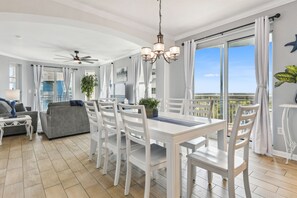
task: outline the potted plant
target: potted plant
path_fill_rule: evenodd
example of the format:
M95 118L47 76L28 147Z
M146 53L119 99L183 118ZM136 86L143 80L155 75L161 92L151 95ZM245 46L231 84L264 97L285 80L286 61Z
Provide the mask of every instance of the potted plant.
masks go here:
M274 75L274 76L278 81L275 82L274 86L277 87L278 87L284 83L297 83L297 66L293 65L287 65L285 71L283 72L279 72ZM295 101L297 104L297 96L296 94Z
M84 92L87 97L87 101L88 99L89 101L92 94L94 91L94 87L97 86L98 86L98 80L96 76L97 75L87 75L83 77L81 81L81 90L83 94Z
M158 105L160 102L160 101L154 98L143 98L139 101L139 105L144 105L146 110L146 114L148 118L157 117L158 115L158 108L157 110Z

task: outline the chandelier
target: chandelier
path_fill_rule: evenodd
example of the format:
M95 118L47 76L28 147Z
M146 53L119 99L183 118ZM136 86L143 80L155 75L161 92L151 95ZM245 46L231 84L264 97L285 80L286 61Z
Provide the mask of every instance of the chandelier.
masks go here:
M163 39L163 35L161 32L161 16L162 18L161 11L161 0L156 0L159 1L159 33L157 36L157 41L154 45L153 47L153 51L151 48L147 47L143 47L141 50L141 55L143 59L145 62L150 61L151 64L155 63L157 59L159 59L162 55L164 59L164 60L169 63L173 60L174 61L176 61L180 53L180 48L176 46L170 47L171 48L167 51L165 51L164 41Z

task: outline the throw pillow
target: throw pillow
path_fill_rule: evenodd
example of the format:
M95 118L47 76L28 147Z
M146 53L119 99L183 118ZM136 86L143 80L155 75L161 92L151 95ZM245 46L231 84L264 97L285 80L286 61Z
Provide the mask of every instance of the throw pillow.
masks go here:
M10 105L7 104L7 102L3 101L0 100L0 114L5 113L10 113L12 109Z
M17 112L21 112L26 111L25 107L24 107L23 103L17 103L15 106L16 113Z

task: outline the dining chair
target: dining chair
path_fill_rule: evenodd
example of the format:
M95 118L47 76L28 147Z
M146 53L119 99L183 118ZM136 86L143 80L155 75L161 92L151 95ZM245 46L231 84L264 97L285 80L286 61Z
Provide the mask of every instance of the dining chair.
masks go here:
M204 117L208 118L210 121L212 112L213 101L209 99L193 99L191 100L185 100L184 105L185 103L185 115ZM202 136L197 138L196 138L180 144L180 146L187 148L187 154L189 154L189 150L191 149L191 153L195 151L199 148L203 146L207 146L208 144L208 137L206 136ZM192 177L194 181L196 177L196 169L194 166L192 172L193 173Z
M174 113L183 114L184 103L184 99L178 98L168 98L164 100L164 108L163 106L164 112L170 112Z
M126 174L125 195L128 195L130 190L131 178L132 164L145 171L145 186L144 197L149 198L150 192L150 179L151 173L159 169L166 167L166 148L162 147L157 144L151 144L150 137L150 132L148 128L148 124L145 109L143 105L127 105L119 104L120 111L122 119L125 128L127 143L127 170ZM133 150L131 149L132 141L143 146L139 149Z
M101 163L102 147L102 146L104 139L102 132L103 128L103 125L100 113L99 114L96 102L97 101L86 101L85 100L84 105L86 109L89 121L90 127L90 145L89 160L92 160L92 156L96 151L97 146L98 148L98 152L97 157L96 168L99 168Z
M213 172L219 174L223 177L228 179L228 192L230 198L234 198L235 194L234 181L236 176L242 172L243 172L243 180L245 189L246 197L251 197L251 194L249 184L248 170L249 156L249 143L251 131L253 127L254 121L256 117L259 105L250 105L248 106L239 106L236 114L228 147L228 151L226 152L210 146L206 147L202 147L187 156L188 160L187 164L187 197L190 198L192 193L193 183L191 178L192 174L193 166L197 166L201 168L206 169L208 173L208 183L211 184L212 180L212 176ZM235 156L236 150L243 148L243 153L241 157Z
M121 154L125 154L126 144L126 139L124 133L121 132L121 128L120 128L117 110L117 106L116 102L99 102L99 108L102 118L105 135L103 146L105 149L105 157L103 169L103 174L107 174L107 169L109 158L109 151L111 150L116 156L116 168L114 182L114 186L118 185L120 173L121 159Z
M115 102L117 104L118 103L118 99L116 98L100 98L99 97L98 102Z

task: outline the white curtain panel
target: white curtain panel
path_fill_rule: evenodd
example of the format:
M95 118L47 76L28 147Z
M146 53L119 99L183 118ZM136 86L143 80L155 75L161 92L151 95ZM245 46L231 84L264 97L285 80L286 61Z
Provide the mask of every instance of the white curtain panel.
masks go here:
M193 88L194 72L195 58L196 46L196 42L193 41L195 40L191 40L184 42L184 67L185 85L185 98L186 100L193 99ZM186 106L185 111L189 108L187 108L188 104L186 102Z
M152 69L153 65L151 63L147 62L145 63L147 64L143 64L143 69L145 89L145 98L151 97L150 96L150 84L152 77Z
M106 89L105 80L105 76L106 72L105 71L106 65L102 66L100 66L100 75L99 79L100 83L99 82L100 89L99 98L106 98Z
M110 82L112 70L113 64L109 64L111 65L106 65L105 73L106 73L105 77L106 93L106 98L110 98Z
M40 112L41 110L41 106L40 89L41 82L42 80L43 66L39 65L33 65L33 72L34 86L35 90L34 91L34 110Z
M133 86L134 102L135 104L138 103L139 99L139 82L141 73L142 61L141 56L139 55L132 57L132 64L134 68L135 73L133 74L135 75L134 78Z
M269 20L267 16L259 18L255 20L255 67L257 87L255 95L255 103L259 104L259 108L257 117L254 124L253 133L253 151L256 153L261 154L272 155L272 133L271 129L269 112L268 99L269 98L268 93L267 84L268 86L268 72L269 64L268 60L269 48L269 39L270 27Z
M71 69L69 68L63 67L63 72L64 84L66 92L65 100L69 100L70 99L69 96L70 80L71 78Z

